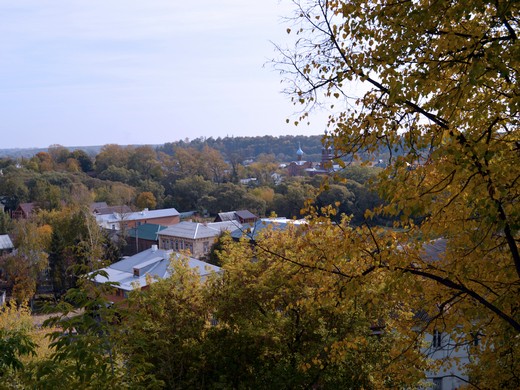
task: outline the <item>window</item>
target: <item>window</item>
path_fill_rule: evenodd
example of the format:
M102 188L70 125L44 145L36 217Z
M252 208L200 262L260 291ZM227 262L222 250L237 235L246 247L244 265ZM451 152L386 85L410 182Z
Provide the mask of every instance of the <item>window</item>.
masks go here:
M438 331L439 330L434 330L432 343L432 347L435 348L441 348L442 346L442 332Z
M433 378L433 385L432 390L441 390L443 389L442 385L443 379L442 377L435 377L437 378Z
M205 253L209 252L209 241L205 241L204 243L203 241L203 252Z

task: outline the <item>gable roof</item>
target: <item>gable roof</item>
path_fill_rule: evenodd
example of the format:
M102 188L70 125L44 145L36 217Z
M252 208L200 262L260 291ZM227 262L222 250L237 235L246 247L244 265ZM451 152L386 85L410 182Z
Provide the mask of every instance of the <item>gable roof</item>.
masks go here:
M168 250L164 250L155 248L151 248L132 256L121 260L101 270L107 273L108 277L98 274L94 277L97 283L114 282L119 283L118 288L126 291L130 291L137 287L144 287L148 285L149 277L157 279L167 278L171 275L170 262L181 259L181 254ZM220 272L220 267L215 266L190 257L187 262L190 268L196 269L202 279L213 272Z
M36 203L32 202L30 203L21 203L19 204L17 209L21 210L27 216L28 216L32 213L36 206Z
M167 227L162 225L145 223L135 228L129 229L127 233L129 237L147 240L156 241L158 237L158 233L162 230L166 229Z
M94 202L89 205L89 208L91 212L95 212L98 208L103 208L108 207L108 204L105 202Z
M231 221L235 220L235 211L232 211L228 212L222 212L218 213L217 220L222 221Z
M205 223L201 223L184 221L169 227L163 230L158 234L161 236L167 236L191 239L198 239L215 237L224 231L232 231L242 226L241 224L234 220L232 221Z

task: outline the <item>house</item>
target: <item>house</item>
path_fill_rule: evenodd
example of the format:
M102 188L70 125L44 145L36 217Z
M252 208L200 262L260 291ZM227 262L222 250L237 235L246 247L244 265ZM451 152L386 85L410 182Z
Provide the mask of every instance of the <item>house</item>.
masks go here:
M151 210L145 209L138 212L134 212L124 213L114 212L110 214L101 214L96 216L96 220L101 227L112 230L131 229L146 223L157 224L167 226L176 224L180 222L180 213L174 208L170 208L168 209Z
M107 275L95 274L94 281L99 284L109 282L116 284L114 293L107 296L108 299L114 302L120 301L127 297L128 293L136 288L145 289L149 287L149 284L155 280L167 278L171 275L170 262L181 259L181 254L173 252L172 250L163 250L154 245L152 247L133 256L125 258L120 261L100 270ZM193 258L187 258L188 264L192 269L196 269L202 279L212 273L220 272L220 268L216 266L208 264Z
M145 223L141 225L134 228L128 230L125 240L127 244L123 251L125 256L130 256L150 248L154 245L158 245L158 232L167 228L167 226L154 224Z
M258 219L256 215L247 210L240 210L238 211L222 212L218 214L214 222L237 221L241 224L251 224L255 223Z
M238 221L231 221L207 223L201 223L184 221L163 230L158 233L159 239L159 248L166 250L172 249L176 251L183 250L189 251L192 256L196 258L200 258L208 254L212 245L221 233L225 231L232 231L242 226Z
M15 219L28 219L37 208L36 203L32 202L30 203L20 203L16 209L12 212L12 218Z
M458 361L458 364L451 364L441 366L437 371L426 372L426 377L433 385L432 389L455 390L467 385L469 379L467 375L464 371L464 366L470 362L471 350L472 346L478 345L478 338L473 345L460 345L449 333L435 330L433 334L429 334L425 335L425 344L428 345L423 351L429 358L435 361L446 362Z
M8 234L4 234L6 235L0 235L0 255L2 255L10 253L14 250L14 246L10 237Z

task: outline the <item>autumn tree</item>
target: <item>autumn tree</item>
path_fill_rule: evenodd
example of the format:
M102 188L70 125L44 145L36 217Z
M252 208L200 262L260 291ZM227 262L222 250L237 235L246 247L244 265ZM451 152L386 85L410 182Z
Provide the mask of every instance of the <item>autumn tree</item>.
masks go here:
M204 164L209 175L211 175L207 178L217 184L222 183L227 174L226 172L229 168L228 164L224 160L221 154L218 150L212 148L206 145L203 149L201 153L201 160Z
M18 308L13 305L8 305L0 311L0 351L3 351L0 355L0 379L2 382L2 387L9 388L14 388L18 387L13 379L13 372L23 370L24 366L23 357L29 355L35 355L36 345L34 341L31 337L32 322L29 310L23 306Z
M267 155L263 154L265 155L260 155L257 159L257 161L247 166L246 171L251 177L255 177L260 185L266 185L273 184L273 178L270 176L277 171L279 165L276 161L274 155Z
M376 185L387 204L366 215L386 214L399 217L402 234L380 229L365 234L376 247L362 268L366 271L374 268L398 275L414 275L413 294L423 294L422 309L429 314L429 331L439 327L459 335L467 343L473 334L481 334L483 341L471 376L481 388L514 388L519 386L520 316L518 305L520 278L519 230L520 218L518 203L520 192L519 76L520 66L519 46L520 18L519 3L514 1L429 2L351 1L296 1L295 23L286 30L296 36L295 47L281 52L279 67L289 82L287 92L292 93L294 101L307 106L301 120L306 120L311 106L317 103L332 109L325 146L333 146L338 156L386 150L390 156L387 167L379 176ZM446 250L434 260L424 255L424 247L439 237L446 240ZM355 89L350 81L356 81L361 88Z
M158 158L156 151L150 146L139 146L129 151L128 168L135 171L140 173L143 177L147 179L152 178L160 178L162 175L162 170Z
M142 192L137 196L135 204L138 209L142 210L146 208L149 209L155 209L157 202L155 197L153 193L148 191L144 191L146 192Z
M349 258L333 243L343 238L344 230L328 218L321 218L318 235L310 225L288 225L285 231L264 228L255 239L255 247L248 242L227 242L219 253L224 272L212 287L209 304L213 311L215 325L206 332L210 341L205 348L219 363L219 380L227 380L228 387L239 388L244 385L259 388L394 388L417 383L421 377L421 369L426 363L417 350L411 349L406 355L392 346L415 339L415 334L409 327L403 332L380 334L378 326L384 318L398 325L400 329L412 324L408 306L394 307L394 288L406 282L406 277L389 286L382 283L382 273L373 273L374 280L381 281L378 285L353 283L345 275L357 272L358 259L354 256ZM380 301L373 298L376 291L390 299ZM353 241L344 241L341 245L347 249Z
M126 167L128 163L129 156L128 149L119 145L113 144L104 145L99 153L96 157L95 162L95 166L96 172L100 173L105 170L110 166L121 167Z
M18 303L28 303L32 298L36 292L37 285L42 272L48 267L48 256L47 252L50 246L52 229L49 225L43 225L39 226L36 222L22 219L15 222L13 228L14 245L18 250L14 253L2 256L1 261L7 280L12 284L12 296Z

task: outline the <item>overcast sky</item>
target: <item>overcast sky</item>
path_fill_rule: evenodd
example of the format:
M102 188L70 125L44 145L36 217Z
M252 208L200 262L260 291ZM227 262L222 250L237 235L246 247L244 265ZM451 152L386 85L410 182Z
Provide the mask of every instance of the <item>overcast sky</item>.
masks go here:
M280 75L265 63L276 55L271 41L279 43L287 39L282 18L290 13L290 1L262 0L106 0L0 0L0 148L23 147L44 147L54 144L69 146L101 145L109 143L126 144L160 144L187 138L218 136L323 134L325 123L317 119L311 126L295 126L284 121L297 110L281 92Z

